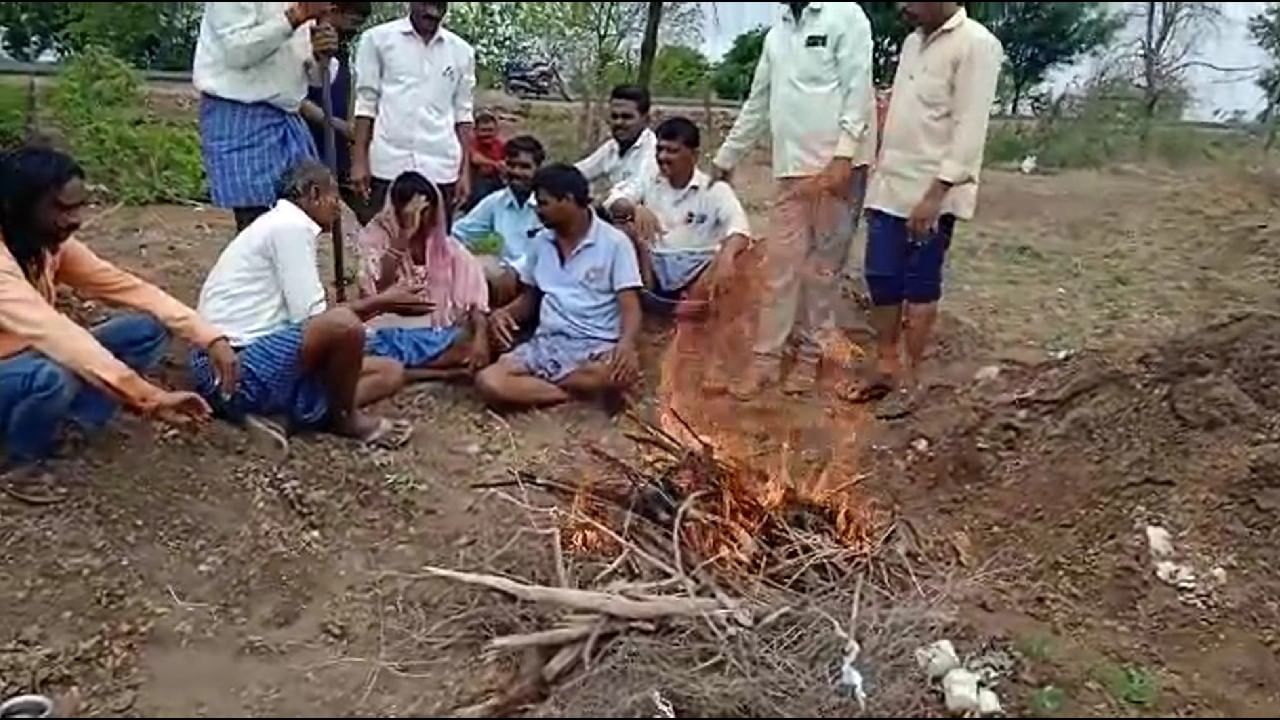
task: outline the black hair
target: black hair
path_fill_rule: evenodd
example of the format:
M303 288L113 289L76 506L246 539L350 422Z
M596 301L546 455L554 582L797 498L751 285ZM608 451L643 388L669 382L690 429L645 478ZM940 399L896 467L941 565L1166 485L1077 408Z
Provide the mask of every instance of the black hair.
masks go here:
M84 179L85 174L81 166L67 154L47 147L28 145L13 150L0 156L0 230L3 234L3 241L29 281L37 280L48 255L53 249L46 238L41 238L35 226L37 209L48 194L58 192L75 178Z
M429 1L427 2L422 2L423 5L431 6L436 8L441 11L442 14L446 14L448 10L449 3L444 1Z
M415 196L423 195L429 198L433 204L439 204L441 199L439 189L425 177L416 171L406 171L397 177L390 187L389 193L392 205L397 209L403 209Z
M506 142L504 153L505 158L511 158L518 154L528 154L533 156L535 166L541 166L546 158L545 148L538 139L530 135L519 135Z
M324 164L312 159L303 159L288 169L278 183L277 198L296 203L300 202L314 189L328 186L336 182L330 169Z
M338 2L336 5L336 11L341 14L350 15L366 18L372 14L373 10L373 2Z
M696 151L700 149L700 131L696 124L686 117L677 116L666 119L657 126L655 133L659 140L679 143L692 150Z
M540 191L554 199L570 199L583 208L591 205L590 186L585 176L574 166L562 163L553 163L539 169L533 178L532 187L535 192Z
M635 85L624 85L615 86L611 92L610 99L628 101L635 103L640 114L649 114L651 106L651 99L649 91L642 87Z
M479 124L483 122L497 122L498 120L497 115L492 110L486 109L482 109L475 112L474 119L475 124Z

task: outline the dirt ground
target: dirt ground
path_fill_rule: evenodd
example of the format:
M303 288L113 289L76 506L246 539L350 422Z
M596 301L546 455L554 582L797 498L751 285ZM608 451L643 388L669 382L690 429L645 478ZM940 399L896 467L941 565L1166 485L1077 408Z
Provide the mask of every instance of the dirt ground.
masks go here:
M1276 176L1210 169L1192 175L1128 167L1111 172L1029 177L991 172L980 217L954 244L943 346L934 358L936 386L921 414L906 423L868 426L859 444L865 487L914 529L923 554L968 581L952 602L958 646L1008 648L1018 667L1000 690L1009 712L1045 715L1269 715L1280 712L1280 611L1273 560L1280 498L1280 333L1273 314L1280 309L1280 224L1275 221ZM510 506L469 488L525 469L568 480L589 470L581 444L589 439L624 455L634 451L617 421L587 406L505 417L487 411L463 388L426 386L411 390L386 409L418 421L410 449L379 456L324 437L299 440L289 460L277 467L255 456L237 430L220 425L192 432L124 418L81 455L56 466L75 492L69 504L40 511L0 499L0 697L35 690L74 704L79 715L437 715L478 700L503 679L478 650L486 639L518 628L522 610L491 611L505 601L415 577L423 564L510 573L545 582L547 540L523 525ZM228 216L197 207L107 208L85 237L100 252L193 302L204 274L232 233ZM1143 532L1148 523L1169 529L1181 557L1196 568L1195 589L1176 590L1155 577ZM758 215L770 192L762 169L750 169L742 179L749 208ZM552 703L570 707L574 684L559 689ZM180 351L163 374L182 383ZM879 707L872 683L871 712L895 712L887 697ZM626 677L625 661L601 669ZM619 714L636 705L618 697Z

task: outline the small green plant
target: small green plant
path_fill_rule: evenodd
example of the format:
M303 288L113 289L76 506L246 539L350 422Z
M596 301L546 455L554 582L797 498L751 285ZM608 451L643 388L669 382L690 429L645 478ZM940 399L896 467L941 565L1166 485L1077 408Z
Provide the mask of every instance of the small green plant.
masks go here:
M1067 697L1065 691L1055 686L1049 685L1039 689L1032 694L1029 703L1032 714L1039 716L1051 716L1061 711L1066 703Z
M51 98L53 118L57 130L94 183L104 186L111 195L122 202L133 204L203 199L207 193L198 132L193 122L168 122L153 117L147 112L142 81L138 73L122 61L97 48L90 48L72 59L59 79Z
M1095 673L1096 678L1111 697L1120 702L1139 707L1147 708L1156 704L1160 691L1159 679L1155 673L1143 667L1108 664L1099 667Z
M1035 633L1019 638L1016 643L1016 648L1027 660L1041 663L1050 661L1057 650L1057 644L1054 638L1050 635L1042 633Z
M8 82L0 83L0 150L11 148L20 144L25 139L27 116L30 101L29 96L29 89L25 83L21 84Z
M495 256L500 253L503 245L503 241L500 235L492 233L479 239L470 245L471 249L475 255Z

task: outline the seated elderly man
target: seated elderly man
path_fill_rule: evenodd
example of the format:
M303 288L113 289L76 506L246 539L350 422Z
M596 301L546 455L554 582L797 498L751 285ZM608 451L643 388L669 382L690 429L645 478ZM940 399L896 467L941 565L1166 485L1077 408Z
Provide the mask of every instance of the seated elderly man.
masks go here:
M365 321L384 314L415 316L428 314L432 308L415 288L399 286L343 306L329 308L318 268L317 243L323 227L331 225L341 205L337 180L323 164L306 159L291 169L282 182L275 207L254 221L227 246L207 278L198 301L200 315L227 337L240 359L241 377L232 391L220 385L211 356L199 350L192 352L191 365L197 388L221 417L244 423L266 435L284 451L288 446L283 431L267 419L279 415L295 430L323 430L385 448L399 447L409 439L410 425L366 414L361 409L392 395L405 385L405 370L397 360L367 356Z
M141 414L180 419L207 419L211 408L196 394L163 390L140 376L161 362L171 333L204 350L213 374L224 388L234 388L238 374L238 361L223 335L170 295L102 259L76 238L89 197L81 167L71 157L48 148L26 147L0 157L0 315L0 434L11 468L1 485L10 496L35 505L63 500L66 492L42 472L39 462L53 455L61 430L70 425L89 433L105 427L121 403ZM71 288L84 297L123 306L138 312L117 316L88 330L59 311L54 304L59 284Z
M741 263L751 243L748 218L731 185L714 181L697 167L701 137L696 125L684 117L674 117L663 122L656 130L658 175L638 178L616 188L605 203L610 215L627 233L634 244L648 296L657 303L686 301L685 307L705 307L745 278ZM707 390L722 391L725 383L718 361L708 366ZM716 324L717 331L736 332L742 318L722 316ZM746 309L744 304L734 303L739 314ZM721 348L719 335L712 342Z

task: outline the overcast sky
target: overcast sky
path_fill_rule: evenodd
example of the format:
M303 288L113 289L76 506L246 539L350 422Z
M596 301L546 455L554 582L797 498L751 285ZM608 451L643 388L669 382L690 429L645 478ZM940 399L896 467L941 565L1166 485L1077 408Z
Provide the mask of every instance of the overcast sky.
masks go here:
M1263 109L1264 99L1254 84L1251 72L1224 75L1205 70L1196 73L1193 82L1197 104L1192 114L1199 119L1213 119L1218 114L1241 109L1251 116ZM1201 58L1222 66L1249 67L1260 65L1265 61L1265 55L1252 43L1247 30L1247 19L1265 6L1263 2L1221 3L1226 16L1219 33L1204 40ZM707 19L705 31L705 50L710 57L717 58L729 48L736 36L757 26L770 23L780 3L772 2L718 2L703 4ZM1061 89L1088 74L1088 67L1066 69L1054 76L1055 85ZM1126 3L1107 3L1118 8Z

